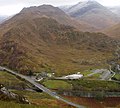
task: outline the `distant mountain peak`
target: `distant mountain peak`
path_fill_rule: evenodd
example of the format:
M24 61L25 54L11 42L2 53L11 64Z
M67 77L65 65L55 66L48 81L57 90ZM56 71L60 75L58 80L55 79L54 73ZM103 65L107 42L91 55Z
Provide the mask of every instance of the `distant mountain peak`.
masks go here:
M104 8L104 6L103 6L99 3L93 0L85 0L87 1L82 1L78 3L75 5L74 5L68 9L68 13L70 14L75 13L82 9L83 11L83 7L85 11L88 7L88 10L90 10L94 8Z
M99 3L97 1L93 0L83 0L85 1L81 1L77 4L82 3Z
M77 19L78 20L83 21L96 28L99 29L107 28L108 27L119 22L119 19L117 15L116 15L111 11L107 8L102 5L98 2L94 0L85 0L87 1L82 1L78 3L77 4L72 6L66 9L68 10L63 9L65 10L64 11L72 17Z
M83 4L81 5L88 4L97 4L102 5L100 3L94 0L84 0L86 1L82 1L76 4L76 5L80 5Z

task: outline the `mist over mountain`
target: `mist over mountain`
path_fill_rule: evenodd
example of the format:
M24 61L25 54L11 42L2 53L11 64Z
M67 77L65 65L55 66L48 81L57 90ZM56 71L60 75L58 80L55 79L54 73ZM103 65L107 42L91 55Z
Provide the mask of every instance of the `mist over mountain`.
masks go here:
M4 22L8 17L6 16L0 16L0 23Z
M80 2L77 4L65 9L65 8L64 6L63 10L72 17L76 18L78 20L83 21L98 29L104 29L118 23L120 21L118 16L107 8L98 3L99 2L94 1L91 1L87 0L89 1Z
M108 7L112 12L116 14L120 17L120 6L117 6L113 7Z

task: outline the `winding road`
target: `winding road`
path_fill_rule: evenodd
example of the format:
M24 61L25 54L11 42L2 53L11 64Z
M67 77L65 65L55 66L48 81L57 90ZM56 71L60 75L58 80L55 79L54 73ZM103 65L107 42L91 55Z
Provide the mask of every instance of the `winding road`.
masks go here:
M72 106L79 108L86 108L84 106L76 104L65 99L54 92L53 92L47 88L40 84L34 81L34 80L29 77L23 75L11 70L4 67L0 67L1 70L4 70L11 74L16 75L14 76L18 76L23 79L34 85L36 87L46 93L57 99L66 103Z
M111 73L113 73L112 77L110 78L113 78L114 77L116 73L113 71L112 72L111 65L109 65L109 70L110 68ZM118 83L120 83L120 81L109 79L112 81Z

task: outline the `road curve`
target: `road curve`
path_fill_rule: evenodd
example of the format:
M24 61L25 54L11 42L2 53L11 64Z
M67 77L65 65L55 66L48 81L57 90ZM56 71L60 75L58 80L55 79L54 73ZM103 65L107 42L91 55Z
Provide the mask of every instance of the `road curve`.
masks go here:
M120 81L115 80L111 79L115 76L116 73L112 70L111 65L109 65L109 69L112 74L113 72L113 74L110 80L117 83L120 83Z
M32 79L28 77L23 75L11 70L4 67L0 67L1 68L9 73L14 74L12 75L18 76L23 79L34 85L36 87L46 93L57 99L66 103L77 108L86 108L84 106L76 104L67 100L55 93L50 90L42 85L36 82Z

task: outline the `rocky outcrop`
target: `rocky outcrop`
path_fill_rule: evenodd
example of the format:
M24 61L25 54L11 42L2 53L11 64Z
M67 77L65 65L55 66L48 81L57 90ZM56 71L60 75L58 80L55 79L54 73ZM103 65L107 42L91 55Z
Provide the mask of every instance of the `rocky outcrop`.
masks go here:
M4 85L0 84L0 100L11 101L13 101L24 104L29 104L29 101L24 97L9 91Z

